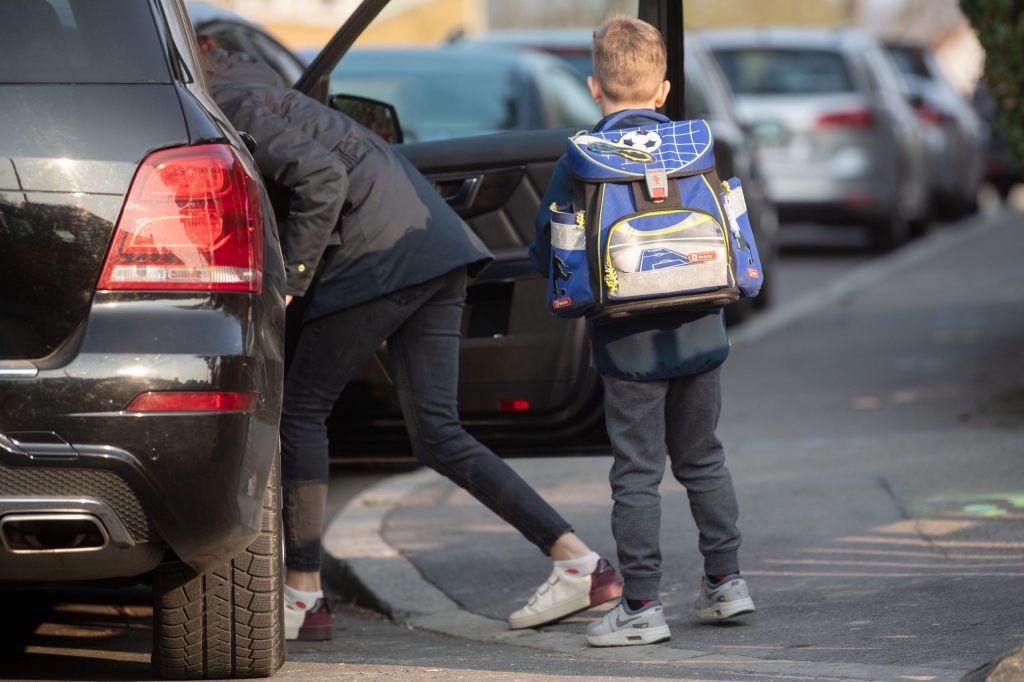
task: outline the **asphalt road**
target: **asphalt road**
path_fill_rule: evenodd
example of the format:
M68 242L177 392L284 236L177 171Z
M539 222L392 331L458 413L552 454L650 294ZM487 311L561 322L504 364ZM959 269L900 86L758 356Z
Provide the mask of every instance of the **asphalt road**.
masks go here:
M749 652L786 643L785 656L817 660L843 653L868 662L910 656L929 661L966 660L994 654L1024 639L1024 620L1006 604L1006 584L1024 574L1024 545L1015 540L1019 482L1020 432L991 428L1004 420L1014 427L1024 396L1014 384L1003 391L973 391L979 380L988 388L1008 379L1004 361L1015 356L1023 330L1020 315L1007 320L1005 303L944 313L933 306L934 292L920 288L920 306L891 304L884 291L876 291L870 327L852 328L842 311L767 339L762 352L777 358L769 367L755 354L736 353L730 363L727 391L733 397L723 419L740 426L726 432L749 540L747 568L772 616L756 615L747 626L686 634ZM127 590L66 589L1 592L0 678L54 680L149 679L148 652L151 636L147 589ZM573 675L581 669L571 657L507 646L478 644L401 628L367 612L345 607L338 618L345 633L331 645L294 645L281 679L543 679ZM822 244L787 251L777 273L776 304L783 305L869 260L852 237L847 245L829 233ZM588 661L587 679L677 677L677 673L616 661ZM382 475L341 470L334 473L332 509ZM680 552L666 556L690 577L698 571L689 530L681 530ZM938 551L947 565L938 572L920 555ZM933 517L939 525L927 528L898 526ZM959 539L946 546L939 538L944 530ZM487 613L486 597L469 606ZM736 672L727 679L766 679ZM918 337L924 330L931 345L924 350ZM689 679L712 679L697 670ZM971 260L964 265L984 269L984 263ZM925 287L911 278L906 287ZM941 293L956 298L956 287Z

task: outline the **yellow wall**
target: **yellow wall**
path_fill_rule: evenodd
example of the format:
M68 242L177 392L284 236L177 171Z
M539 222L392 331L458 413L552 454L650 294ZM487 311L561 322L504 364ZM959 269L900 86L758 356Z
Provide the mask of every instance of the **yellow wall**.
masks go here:
M367 29L358 41L358 45L428 45L440 42L457 29L462 28L469 32L480 31L484 20L484 14L481 0L432 0L415 6L404 12L378 17ZM293 49L323 46L339 27L279 22L266 22L265 27L287 46Z
M792 26L827 26L846 23L850 20L854 5L853 0L684 0L684 18L687 28L693 29L747 26L787 25Z

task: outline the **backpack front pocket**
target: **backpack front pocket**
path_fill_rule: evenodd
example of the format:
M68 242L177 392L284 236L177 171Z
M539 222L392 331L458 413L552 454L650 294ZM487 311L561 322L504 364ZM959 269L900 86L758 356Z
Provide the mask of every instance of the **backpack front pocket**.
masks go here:
M636 214L619 220L608 229L602 255L604 300L611 302L652 297L683 295L704 292L730 286L729 252L724 229L717 219L708 213L687 209L676 209Z

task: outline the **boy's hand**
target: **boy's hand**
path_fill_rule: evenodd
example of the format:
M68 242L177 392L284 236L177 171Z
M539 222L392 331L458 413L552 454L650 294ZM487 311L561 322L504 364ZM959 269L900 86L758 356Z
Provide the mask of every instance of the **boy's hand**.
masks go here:
M294 297L291 295L286 295L285 300L285 307L287 307L292 301Z

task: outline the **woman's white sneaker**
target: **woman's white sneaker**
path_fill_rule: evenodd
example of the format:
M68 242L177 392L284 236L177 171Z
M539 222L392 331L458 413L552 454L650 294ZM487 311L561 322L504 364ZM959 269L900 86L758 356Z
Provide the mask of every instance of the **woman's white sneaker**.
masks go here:
M534 627L561 619L567 616L621 597L622 581L615 569L606 559L600 559L595 570L590 574L578 575L557 566L553 567L551 575L537 590L526 605L509 616L510 628L515 629Z
M671 635L663 613L663 608L659 601L652 601L636 612L629 611L623 601L599 620L589 625L586 634L586 639L589 644L596 647L631 646L653 644L669 640Z

